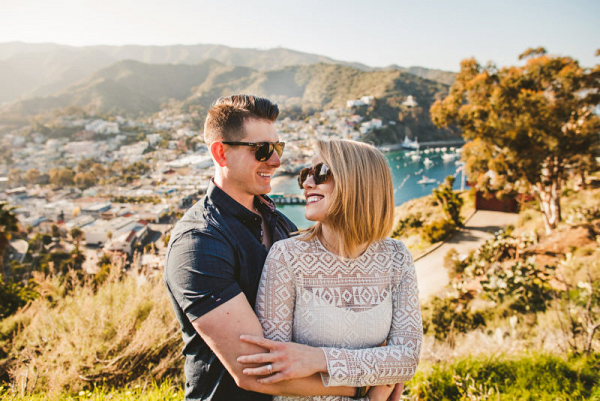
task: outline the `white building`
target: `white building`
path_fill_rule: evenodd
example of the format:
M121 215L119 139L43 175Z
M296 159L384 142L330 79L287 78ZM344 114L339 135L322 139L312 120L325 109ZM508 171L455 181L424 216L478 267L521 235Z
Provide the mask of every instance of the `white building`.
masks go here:
M412 95L408 95L407 100L406 100L402 103L404 106L411 107L416 107L418 104L414 99Z

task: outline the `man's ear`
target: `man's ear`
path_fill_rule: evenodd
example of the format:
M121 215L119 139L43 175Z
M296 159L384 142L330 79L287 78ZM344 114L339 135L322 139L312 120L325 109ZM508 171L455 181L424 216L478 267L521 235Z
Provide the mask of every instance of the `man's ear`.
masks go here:
M213 157L217 164L222 167L226 166L226 158L225 149L223 143L221 142L215 141L217 142L213 142L210 146L210 151Z

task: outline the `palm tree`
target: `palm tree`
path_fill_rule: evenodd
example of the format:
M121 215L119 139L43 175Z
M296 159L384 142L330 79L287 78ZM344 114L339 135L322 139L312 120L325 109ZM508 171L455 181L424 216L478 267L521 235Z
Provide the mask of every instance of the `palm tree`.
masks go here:
M6 271L4 267L3 259L5 251L8 247L11 236L11 232L18 231L18 221L16 217L12 212L12 208L6 208L5 210L6 203L0 203L0 264L2 265L4 277L6 277Z

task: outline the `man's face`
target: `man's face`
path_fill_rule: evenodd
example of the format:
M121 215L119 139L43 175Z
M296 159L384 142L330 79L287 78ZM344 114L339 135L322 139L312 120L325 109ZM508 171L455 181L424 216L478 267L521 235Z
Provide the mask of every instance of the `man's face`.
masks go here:
M227 183L228 191L231 196L237 199L237 196L245 197L251 195L257 195L266 194L271 191L271 178L276 168L280 166L280 160L276 150L267 161L261 162L255 159L255 147L226 145L227 169L224 177ZM278 142L278 136L273 122L266 120L249 119L244 124L246 136L238 141L242 142Z

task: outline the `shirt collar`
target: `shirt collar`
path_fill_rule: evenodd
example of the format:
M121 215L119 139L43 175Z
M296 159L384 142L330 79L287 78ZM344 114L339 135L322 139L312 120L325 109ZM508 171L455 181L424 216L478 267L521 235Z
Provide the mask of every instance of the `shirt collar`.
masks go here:
M249 210L231 197L211 180L207 192L208 198L212 200L213 203L224 209L229 213L244 223L256 224L260 225L262 222L262 218L255 213ZM263 213L267 210L273 214L275 214L275 206L273 201L266 195L255 196L254 204Z

